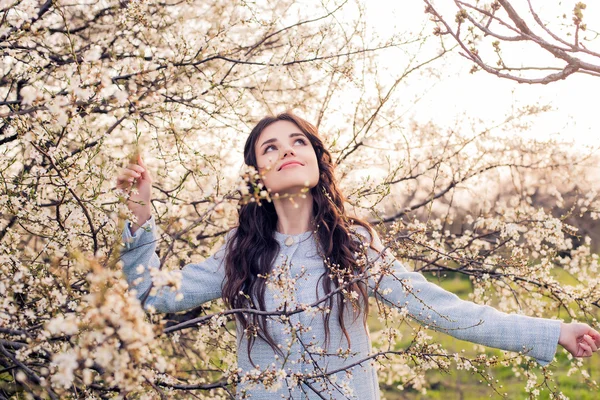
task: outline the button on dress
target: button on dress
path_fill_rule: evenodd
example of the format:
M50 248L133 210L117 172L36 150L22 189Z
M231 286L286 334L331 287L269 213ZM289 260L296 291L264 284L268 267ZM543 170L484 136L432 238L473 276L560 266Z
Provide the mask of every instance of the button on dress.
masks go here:
M329 347L325 350L325 327L321 313L314 310L292 314L286 323L277 318L269 318L267 325L272 337L287 357L276 354L268 344L257 337L251 352L253 362L261 370L286 371L280 377L276 390L266 388L261 384L239 383L235 397L255 399L342 399L375 400L380 398L375 362L368 357L373 353L369 334L363 323L362 315L356 319L351 305L346 305L344 322L352 343L347 342L338 322L338 306L334 301L329 322ZM376 296L388 305L406 308L413 318L433 329L447 333L457 338L509 351L524 352L544 365L552 361L557 347L561 321L503 313L493 308L462 300L455 295L428 281L419 273L408 271L399 261L388 255L380 258L374 250L368 249L368 259L391 264L393 275L371 276L367 279L369 296ZM265 286L266 311L282 310L287 301L287 310L315 303L324 296L320 278L326 267L318 252L314 234L307 232L297 235L285 235L274 231L274 236L281 247L272 267L283 274L272 274L277 278ZM225 244L210 257L200 263L187 265L182 269L181 300L176 300L177 293L165 289L147 298L144 307L153 307L159 312L174 312L187 310L221 297L221 289L225 277L224 268ZM131 236L128 222L123 232L123 246L120 251L124 274L131 288L135 288L140 299L151 284L149 269L158 267L160 263L155 251L158 237L153 216ZM243 382L245 375L259 372L251 365L247 352L247 339L237 327L237 360ZM371 236L364 227L355 226L356 239L368 245ZM308 332L299 327L309 327Z

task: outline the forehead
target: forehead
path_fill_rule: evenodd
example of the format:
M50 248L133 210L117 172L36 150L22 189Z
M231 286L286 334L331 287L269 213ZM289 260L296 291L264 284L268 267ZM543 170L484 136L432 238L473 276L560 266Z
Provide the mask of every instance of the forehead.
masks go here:
M256 146L260 146L264 141L275 138L281 141L288 138L291 133L302 133L298 126L293 123L289 121L278 121L271 124L262 131L259 137L256 142Z

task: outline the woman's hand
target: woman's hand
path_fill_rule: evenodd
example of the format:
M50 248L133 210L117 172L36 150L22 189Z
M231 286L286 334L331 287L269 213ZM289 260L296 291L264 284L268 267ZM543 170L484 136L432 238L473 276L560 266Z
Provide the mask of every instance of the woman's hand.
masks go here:
M137 193L131 193L127 205L132 212L138 217L138 224L142 224L150 218L151 214L151 209L150 205L152 186L152 178L139 153L137 156L130 160L129 165L121 170L117 178L117 188L129 193L133 188L137 188ZM137 228L132 227L132 234Z
M568 351L575 357L589 357L600 348L600 333L599 333L586 324L580 323L562 323L561 326L559 339L558 343Z

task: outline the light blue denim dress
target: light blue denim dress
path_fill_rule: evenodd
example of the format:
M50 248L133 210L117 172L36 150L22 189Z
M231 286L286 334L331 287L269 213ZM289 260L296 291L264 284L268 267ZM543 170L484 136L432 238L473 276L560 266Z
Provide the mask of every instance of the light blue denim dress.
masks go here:
M261 385L239 384L237 390L237 398L243 398L242 392L251 399L345 399L374 400L380 398L375 362L371 360L365 361L372 353L370 336L360 317L355 320L350 307L346 307L345 325L352 341L349 347L338 321L338 309L334 303L329 322L330 332L330 345L324 355L321 351L325 338L325 328L321 314L303 312L292 315L286 324L275 318L269 318L268 328L276 343L281 344L287 357L278 357L267 343L257 338L252 349L252 361L262 369L286 370L287 376L276 391L268 391ZM387 304L405 308L411 316L426 326L449 334L459 339L505 350L525 353L544 365L552 361L556 351L561 321L502 313L491 307L479 305L466 301L428 281L419 273L407 271L400 262L389 256L382 258L392 265L393 275L385 275L379 283L376 296ZM288 276L297 277L295 284L284 293L274 286L266 285L265 300L268 311L281 309L283 298L291 296L297 304L312 304L324 295L319 278L325 270L325 265L317 250L317 244L311 231L289 237L275 231L275 237L281 248L274 265L285 265ZM187 310L219 297L224 279L225 244L203 263L186 265L182 270L181 299L176 299L177 292L162 290L146 299L145 307L153 306L158 312L173 312ZM159 260L155 252L158 237L153 216L132 237L128 222L123 232L124 247L120 250L124 273L131 288L136 289L140 298L152 284L148 268L158 268ZM238 327L238 367L245 373L253 370L246 349L247 340ZM355 227L363 243L369 244L370 235L365 228ZM374 297L377 275L368 279L369 295ZM300 383L292 377L299 373L305 376L312 374L316 377ZM299 325L312 327L308 332L294 333L292 328ZM368 257L375 260L379 254L369 248ZM340 351L351 349L342 357L338 355ZM143 266L143 273L139 273L139 265Z

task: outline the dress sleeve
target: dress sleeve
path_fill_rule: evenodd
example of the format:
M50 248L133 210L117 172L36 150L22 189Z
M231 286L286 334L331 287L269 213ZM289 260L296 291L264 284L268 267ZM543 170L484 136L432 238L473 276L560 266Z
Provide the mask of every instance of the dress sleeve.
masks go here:
M171 273L181 273L181 286L176 292L170 287L163 287L157 290L150 288L153 280L151 269L157 270L160 265L160 261L155 251L157 246L158 237L154 218L153 216L132 235L130 229L130 222L126 221L122 235L123 246L120 250L120 258L123 263L123 271L130 288L136 290L138 299L142 300L149 288L150 292L144 303L145 310L152 307L159 312L174 312L188 310L220 297L222 292L222 285L225 278L224 265L227 240L231 234L231 230L227 235L225 244L210 257L200 263L192 263L185 266L181 271L171 271Z
M410 272L388 252L379 257L380 253L368 247L370 242L370 232L361 226L354 229L360 236L367 249L368 264L372 269L375 265L374 273L369 273L368 284L369 296L375 296L385 304L408 310L409 315L426 327L449 334L455 338L509 351L520 352L536 359L539 364L545 365L551 362L556 352L560 331L561 321L542 318L537 318L501 312L492 307L463 300L433 283L428 282L422 274L415 272ZM380 272L389 269L389 274ZM378 271L377 262L382 270Z

